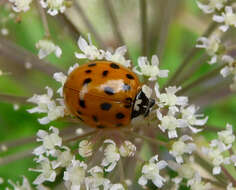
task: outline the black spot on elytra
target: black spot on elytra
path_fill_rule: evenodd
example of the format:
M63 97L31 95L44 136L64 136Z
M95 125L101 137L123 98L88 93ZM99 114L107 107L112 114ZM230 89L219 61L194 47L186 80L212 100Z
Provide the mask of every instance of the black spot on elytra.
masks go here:
M83 85L86 85L92 81L92 79L90 78L86 78L83 83Z
M106 127L102 125L98 125L97 128L104 129L102 128L106 128Z
M118 119L122 119L126 116L122 113L120 112L116 114L116 118Z
M88 73L91 73L93 71L89 69L84 72Z
M102 103L100 106L101 109L106 111L111 110L109 109L113 106L109 103L105 102L106 103Z
M98 122L98 120L97 116L93 115L92 118L95 122Z
M85 102L84 100L79 100L79 105L83 108L85 108L86 107Z
M87 66L90 67L96 66L96 63L91 63Z
M130 74L126 74L126 77L129 79L133 80L135 78Z
M76 116L79 120L84 121L80 116Z
M130 85L126 84L123 84L122 89L125 91L129 91L131 89Z
M124 125L121 123L116 124L117 127L122 127Z
M80 115L82 115L82 112L78 110L77 109L77 113Z
M132 98L129 97L125 99L125 103L126 102L124 106L126 108L131 108L132 102Z
M129 97L125 99L127 102L131 103L132 102L132 98Z
M120 67L120 66L114 63L112 63L111 62L110 67L114 69L119 69Z
M110 87L105 87L104 90L105 93L109 95L114 95L114 90Z
M105 70L105 72L104 70L102 74L105 78L106 75L107 77L108 71L109 70Z
M123 106L126 108L131 108L131 104L127 104Z

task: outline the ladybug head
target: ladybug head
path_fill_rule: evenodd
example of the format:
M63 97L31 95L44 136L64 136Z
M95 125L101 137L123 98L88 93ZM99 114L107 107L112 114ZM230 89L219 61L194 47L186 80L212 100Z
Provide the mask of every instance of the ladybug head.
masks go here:
M145 118L148 114L149 114L150 110L155 103L155 100L151 98L146 96L142 89L141 89L136 96L133 106L132 112L132 116L130 117L134 118L139 116L140 115L144 115Z

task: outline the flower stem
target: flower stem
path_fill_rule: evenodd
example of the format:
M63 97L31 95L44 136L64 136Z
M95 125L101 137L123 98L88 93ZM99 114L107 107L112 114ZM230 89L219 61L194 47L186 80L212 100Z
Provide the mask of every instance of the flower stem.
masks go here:
M28 97L14 96L15 95L1 94L0 92L0 101L8 102L9 103L14 103L12 104L17 103L24 104L28 102L26 102L27 98Z
M157 54L159 58L160 62L161 65L162 63L162 59L166 42L168 34L169 27L171 23L172 19L171 19L174 13L174 10L177 4L177 0L167 0L166 6L164 12L163 18L161 23L159 39L157 51Z
M28 62L32 63L33 68L47 74L51 77L55 72L63 72L63 70L62 70L48 62L41 60L39 60L37 56L24 49L20 47L14 43L10 41L0 37L0 51L1 55L6 57L9 59L14 61L18 64L22 64L23 67L25 67L25 63ZM12 53L13 51L14 53L14 54Z
M156 140L158 139L151 138L147 136L141 135L137 133L130 131L127 130L126 132L135 137L140 138L149 142L150 142L159 146L163 146L168 147L169 145L169 144L162 141Z
M166 85L163 86L162 90L160 91L163 91L165 87L166 86L168 86L172 84L176 79L183 71L188 64L189 64L191 59L193 58L196 53L200 51L200 49L199 49L194 46L187 55L183 62L182 62L178 68L172 76L168 81ZM213 24L212 22L202 36L207 37L214 31L217 25L217 23L213 22Z
M141 27L142 35L141 33L142 49L142 55L145 56L147 55L147 35L148 31L147 20L147 3L146 1L148 0L142 0L138 1L140 2L140 15Z
M115 14L115 11L113 7L112 2L108 0L104 0L104 4L105 8L107 11L109 15L109 17L111 20L112 27L114 34L119 41L119 45L124 45L125 43L124 44L124 39L122 35L121 29L120 29L118 20Z
M83 135L78 136L70 138L64 140L64 143L67 143L73 141L80 140L87 137L91 136L99 132L99 130L96 130L89 132Z
M191 71L190 68L187 72L186 70L186 74L183 76L177 81L175 83L176 86L180 85L180 84L185 82L187 80L192 76L194 76L192 75L198 71L198 69L202 66L202 62L203 64L208 58L208 56L204 55L194 63L193 64L191 67ZM192 67L193 65L194 67L194 68Z
M221 166L221 168L226 177L232 182L233 186L236 186L236 179L234 179L234 177L229 173L225 167Z
M41 5L40 2L40 0L37 0L38 9L39 13L40 14L44 29L45 32L45 36L46 38L50 38L51 35L50 34L49 25L48 24L47 17L45 11Z
M225 67L226 64L223 64L223 65L217 68L206 74L202 76L196 80L192 82L183 88L177 93L182 94L194 87L207 80L217 75L222 68Z
M124 169L122 161L122 158L120 158L119 163L118 161L120 175L120 182L123 183L125 182L125 178Z
M12 162L22 159L29 157L32 157L33 155L32 153L33 149L29 149L31 150L25 150L27 151L17 153L12 155L7 156L1 159L0 160L0 165L6 165Z
M194 154L194 158L198 164L212 175L213 166L199 155L200 154L196 153ZM221 174L220 175L216 175L214 176L218 181L226 186L227 184L225 177Z
M78 1L75 1L73 5L74 5L74 6L77 11L77 12L81 17L88 29L95 38L97 42L102 49L105 49L105 45L101 37L95 29L94 27L89 20L84 11L80 5Z

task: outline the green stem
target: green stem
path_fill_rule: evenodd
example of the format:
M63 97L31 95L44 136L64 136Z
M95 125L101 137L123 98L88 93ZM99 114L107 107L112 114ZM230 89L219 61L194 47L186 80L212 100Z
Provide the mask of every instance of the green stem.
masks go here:
M80 140L87 137L91 136L99 132L98 130L94 130L94 131L89 132L83 135L70 138L67 139L62 142L66 143L74 141L79 140Z
M129 130L123 130L126 132L135 137L140 138L156 145L161 146L169 147L169 144L162 141L160 141L156 139L151 138L147 136L141 135L137 133L133 132Z
M147 3L146 1L148 0L140 0L140 12L141 26L142 36L141 34L142 46L142 55L145 56L147 55L147 35L148 31L147 20Z
M119 26L119 23L117 18L115 14L115 10L114 9L111 1L109 0L104 0L105 9L108 11L109 17L111 20L112 28L115 35L119 41L119 45L123 45L125 44L124 41L121 30Z
M159 41L157 50L157 54L159 58L161 65L162 63L162 59L166 42L168 34L169 27L172 20L172 15L173 17L175 6L176 8L177 2L179 0L167 0L166 6L165 8L163 17L160 29Z
M14 103L25 104L27 103L27 97L16 96L12 95L4 94L0 94L0 101L4 101L4 102L16 104Z
M233 186L235 186L236 188L236 179L234 179L234 178L228 171L225 167L221 166L221 168L226 177L232 182Z
M40 1L41 0L37 0L38 9L39 13L40 14L44 29L45 35L46 38L50 38L51 34L50 36L50 33L49 27L46 14L44 8L41 6Z
M191 70L189 69L184 76L179 79L180 80L175 81L175 85L177 86L181 84L182 83L183 83L187 80L192 76L193 76L193 74L197 72L200 67L201 67L203 62L205 62L208 58L208 56L204 55L206 56L203 56L194 63L193 64L191 67Z
M172 85L172 84L176 79L181 74L185 68L190 62L190 61L195 55L197 53L201 50L200 49L195 47L196 46L194 46L187 55L183 62L182 62L178 68L172 76L168 81L166 85L164 85L161 91L163 91L166 86ZM207 37L213 32L217 25L214 21L213 23L209 25L208 29L206 30L202 36Z
M217 75L222 68L225 67L226 64L223 64L223 65L217 68L206 74L202 76L196 80L192 82L183 88L178 92L178 94L182 94L189 90L198 85L206 80L207 80Z
M95 29L94 27L89 20L81 6L80 7L79 1L75 1L73 5L74 5L74 6L77 11L77 12L81 17L88 29L95 38L99 45L102 49L105 49L106 46L101 37Z

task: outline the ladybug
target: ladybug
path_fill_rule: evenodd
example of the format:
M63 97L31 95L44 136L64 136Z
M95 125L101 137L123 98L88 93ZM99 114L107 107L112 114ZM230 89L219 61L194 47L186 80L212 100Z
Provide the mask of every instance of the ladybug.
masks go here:
M63 89L64 98L66 106L71 114L75 116L89 126L102 129L103 128L117 128L126 126L130 123L131 119L142 114L147 116L151 107L154 105L154 100L147 98L145 94L142 90L142 86L137 76L129 69L119 64L108 61L95 61L83 65L73 70L68 77Z

